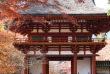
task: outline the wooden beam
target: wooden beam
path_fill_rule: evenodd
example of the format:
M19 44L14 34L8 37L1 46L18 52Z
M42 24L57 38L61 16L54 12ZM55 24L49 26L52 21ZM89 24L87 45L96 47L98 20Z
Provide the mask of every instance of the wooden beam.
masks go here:
M108 43L104 42L14 42L13 45L106 45Z
M81 54L79 55L78 53L77 57L92 57L94 55L90 54L85 55ZM40 55L35 54L37 55L31 54L27 54L27 57L38 57ZM50 55L46 55L46 57L50 57L48 56L55 57L55 56L59 57L59 56L59 55ZM73 57L75 55L65 55L67 56L63 55L60 55L61 56L63 57L67 57L68 56ZM95 54L95 56L100 56L96 54Z
M46 33L48 34L42 33L30 33L30 36L92 36L92 33L66 33L68 32L64 33L66 32L62 33L58 33L53 32L49 33Z

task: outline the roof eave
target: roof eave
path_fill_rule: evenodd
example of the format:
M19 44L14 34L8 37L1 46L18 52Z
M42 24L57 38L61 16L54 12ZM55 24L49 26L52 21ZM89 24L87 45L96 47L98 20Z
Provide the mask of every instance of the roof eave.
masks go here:
M74 16L94 16L99 15L97 16L102 15L107 15L107 13L92 13L88 14L69 14L67 15ZM63 14L30 14L28 15L34 16L48 16L46 15L55 16L61 16ZM26 15L28 14L20 14L22 15Z

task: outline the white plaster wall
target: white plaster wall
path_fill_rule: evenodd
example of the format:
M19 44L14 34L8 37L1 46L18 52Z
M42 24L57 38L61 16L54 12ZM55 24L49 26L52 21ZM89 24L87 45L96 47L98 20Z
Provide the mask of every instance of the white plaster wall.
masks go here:
M77 31L75 31L75 33L80 32L81 32L81 29L77 29Z
M70 29L61 29L61 32L68 32L66 33L70 32L71 33Z
M34 55L34 52L35 51L30 51L26 54L33 55ZM39 51L41 50L37 51L36 52L35 54L37 55L41 55L43 54Z
M86 54L93 54L89 51L86 51Z
M45 54L47 55L59 55L59 52L57 51L47 51L49 52Z
M89 51L85 51L86 56L87 55L91 55L92 53L88 50ZM83 55L84 53L84 51L79 51L78 55ZM82 47L82 49L83 49L83 48Z
M85 33L86 33L90 32L86 30L88 29L83 29L84 34Z
M42 74L42 62L39 61L39 62L35 62L35 60L33 60L34 62L33 63L34 63L33 65L30 65L30 68L29 68L29 74ZM29 60L32 61L32 59ZM37 59L36 61L38 61Z
M34 30L30 32L32 33L37 33L37 29L33 29Z
M47 55L59 55L59 52L60 51L47 51L49 52L45 54ZM61 54L60 55L72 55L74 54L70 51L61 51Z
M30 51L26 54L34 54L34 51Z
M78 55L79 54L84 54L84 51L79 51Z
M85 58L82 60L77 60L77 72L80 74L91 74L91 69L90 62L90 58ZM38 62L30 66L29 74L41 74L42 72L42 63L40 62ZM32 60L31 58L30 61L32 61ZM34 62L35 60L36 59L33 60Z
M48 42L52 42L52 37L47 37Z
M70 51L61 51L61 55L72 55L75 54ZM49 52L45 54L49 55L59 55L59 51L48 51ZM36 55L41 55L43 54L39 51L36 51ZM83 53L84 55L84 51L79 51L78 55L83 55ZM28 54L33 55L34 53L34 51L29 51ZM88 54L93 54L89 51L86 51L85 53ZM54 49L55 49L55 48L54 47Z
M58 33L59 31L59 29L49 29L51 30L47 32L49 33L53 32Z
M77 72L80 74L91 74L91 69L90 62L90 58L85 58L82 60L77 60Z
M44 31L41 29L38 30L39 33L43 33Z
M61 51L61 55L72 55L74 54L70 51Z
M72 37L70 35L68 38L68 42L72 42Z
M32 66L30 68L30 74L42 74L42 64L36 64Z
M39 51L36 51L36 55L41 55L43 54Z

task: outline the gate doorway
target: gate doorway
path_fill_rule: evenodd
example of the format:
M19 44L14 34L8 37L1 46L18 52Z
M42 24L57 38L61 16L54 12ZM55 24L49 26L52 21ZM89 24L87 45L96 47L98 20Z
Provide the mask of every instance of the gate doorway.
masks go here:
M47 74L73 74L73 57L49 57L48 60L47 70Z
M71 61L49 61L49 74L71 74Z

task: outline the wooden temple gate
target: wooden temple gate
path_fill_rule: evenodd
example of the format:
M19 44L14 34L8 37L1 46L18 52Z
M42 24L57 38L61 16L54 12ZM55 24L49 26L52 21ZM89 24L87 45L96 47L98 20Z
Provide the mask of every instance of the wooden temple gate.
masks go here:
M45 19L47 21L51 22L51 24L47 23L41 24L43 23L40 23L35 20L34 21L30 18L27 18L22 25L21 23L20 26L12 25L10 28L10 30L14 32L19 33L24 36L28 36L26 37L22 38L18 38L14 39L16 40L13 44L18 50L22 51L25 55L24 61L25 65L24 70L24 74L36 74L38 73L36 71L33 73L33 70L31 71L32 68L29 66L30 62L32 59L32 57L36 57L34 58L36 62L36 59L40 59L41 58L36 58L40 55L42 55L42 65L39 64L33 67L34 70L38 65L42 66L42 72L40 69L40 72L38 74L49 74L49 72L48 61L55 60L59 61L63 59L66 60L71 60L71 74L96 74L96 58L94 58L98 55L96 53L100 50L106 45L105 38L99 38L101 39L96 38L92 38L93 33L95 35L105 32L103 33L105 33L109 31L110 29L110 17L108 16L107 16L106 12L101 9L95 7L94 0L85 0L84 4L80 5L75 3L74 1L70 0L67 1L69 2L64 2L67 0L62 0L62 5L66 5L71 8L71 11L70 11L66 9L65 8L64 13L66 13L70 16L67 18L63 17L62 14L56 12L59 12L51 7L49 10L41 7L41 11L39 7L40 6L38 6L31 8L30 16L34 17L35 18L37 17ZM72 17L73 18L75 19L72 21L76 21L77 20L78 25L74 24L70 21ZM47 12L52 9L53 13L53 14L49 16ZM79 58L84 58L82 59L77 59ZM16 20L13 21L13 22L14 23ZM87 59L85 58L89 58L89 60ZM83 73L83 69L85 69L84 71Z
M70 51L71 53L71 58L72 62L71 67L71 74L77 74L77 63L78 57L89 57L91 60L91 64L90 62L91 68L90 66L91 71L90 74L96 74L96 61L95 57L98 55L94 53L98 52L103 47L106 45L105 38L92 38L92 34L96 34L100 32L101 30L99 30L100 28L105 27L106 29L108 23L107 22L103 22L107 24L105 25L104 26L102 21L101 25L98 21L104 20L105 18L107 19L106 15L105 17L104 15L102 19L102 16L92 16L92 18L91 20L91 16L86 16L84 17L79 16L75 17L80 21L78 23L82 25L80 26L75 26L70 23L71 22L66 21L58 16L59 17L54 17L50 18L54 25L53 26L49 25L46 25L46 27L38 23L34 23L32 22L31 21L32 25L30 24L22 25L22 27L18 28L17 31L19 34L21 31L21 34L26 35L28 35L28 38L16 38L16 40L13 44L17 49L23 51L26 55L24 56L26 56L24 60L25 60L25 65L24 74L29 74L29 69L27 69L28 64L27 62L29 57L36 57L39 55L35 53L40 49L40 53L43 54L42 61L43 62L42 66L43 74L49 74L48 71L48 65L44 63L47 62L46 59L48 57L52 59L55 55L54 53L49 55L47 54L50 52L54 51L58 51L57 57L64 56L61 58L64 58L69 55L68 52L65 56L65 54L62 54L62 52ZM31 51L34 52L31 54L27 54ZM81 52L83 52L83 54L78 54ZM94 25L89 25L92 23ZM63 21L63 22L61 21L62 19ZM65 61L67 59L66 57ZM80 17L80 19L78 18ZM54 18L54 22L53 20ZM103 30L102 28L102 32ZM13 30L13 27L12 28ZM90 53L87 53L88 52Z

